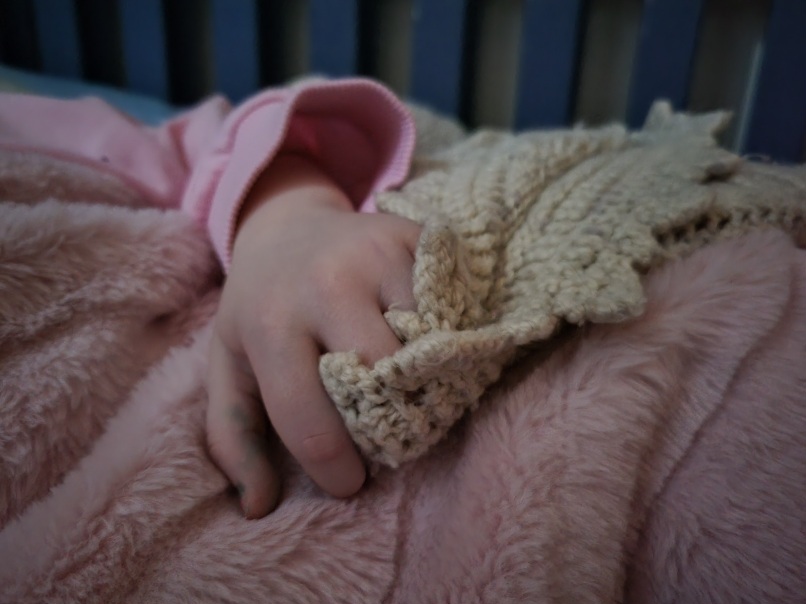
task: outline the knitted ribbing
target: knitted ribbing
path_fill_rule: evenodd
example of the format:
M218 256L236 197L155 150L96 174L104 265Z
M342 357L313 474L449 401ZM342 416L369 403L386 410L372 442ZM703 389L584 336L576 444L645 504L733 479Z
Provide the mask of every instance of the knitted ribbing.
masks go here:
M644 306L641 275L664 260L680 256L712 241L767 224L794 232L801 225L806 205L806 169L748 162L718 147L713 136L727 123L727 113L694 116L673 113L667 103L655 104L642 131L630 134L622 127L517 133L483 131L466 138L447 125L435 136L440 121L418 112L438 150L417 159L411 179L400 191L382 195L378 207L425 224L414 263L415 312L388 311L386 319L404 343L403 349L367 368L353 352L323 355L319 373L356 443L368 458L392 467L425 453L466 412L475 408L482 394L524 345L550 338L562 323L616 322L640 315Z

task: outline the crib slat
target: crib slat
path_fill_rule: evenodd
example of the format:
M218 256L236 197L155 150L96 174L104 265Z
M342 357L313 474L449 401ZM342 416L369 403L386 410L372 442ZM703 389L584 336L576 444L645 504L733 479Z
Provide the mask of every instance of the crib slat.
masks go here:
M5 0L0 3L0 43L2 47L0 59L10 65L30 70L35 70L39 68L39 54L35 43L36 37L33 10L29 2L22 0Z
M468 0L414 0L413 17L413 46L411 92L412 97L438 111L461 117L464 109L463 102L466 40L468 15Z
M806 3L801 0L776 0L773 5L765 37L765 49L749 126L745 148L747 152L767 155L778 161L799 162L805 160L806 146L806 33Z
M165 27L162 0L120 0L121 34L127 85L131 89L156 96L166 100L169 94L168 79L168 65L165 38Z
M700 23L703 11L704 0L646 0L644 7L644 12L637 45L628 102L627 121L630 126L636 127L642 124L653 101L659 98L669 99L675 108L682 109L686 106Z
M124 72L120 47L119 13L117 3L106 0L78 0L76 3L78 27L80 34L80 45L82 52L84 79L120 87L124 84Z
M309 24L310 28L310 64L312 72L336 77L356 74L358 70L359 36L359 0L310 0Z
M34 0L34 10L38 41L43 71L49 74L79 79L82 75L81 53L78 34L78 24L75 5L73 0Z
M574 92L585 0L526 0L523 9L519 75L518 82L516 121L517 128L563 125L568 123L572 116Z
M255 91L259 85L258 18L256 0L212 0L213 55L216 90L224 93L232 100L237 102Z

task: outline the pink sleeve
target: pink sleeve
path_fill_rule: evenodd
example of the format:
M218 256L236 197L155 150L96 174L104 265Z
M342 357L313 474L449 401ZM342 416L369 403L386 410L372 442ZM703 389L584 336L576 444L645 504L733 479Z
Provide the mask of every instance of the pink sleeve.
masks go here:
M98 99L67 101L16 94L0 94L0 147L37 151L83 163L114 174L140 191L151 204L166 207L181 207L206 226L215 249L225 268L229 265L235 224L242 202L257 177L280 151L307 153L343 188L358 209L373 211L375 193L401 184L407 173L414 144L413 120L404 106L386 88L366 79L308 81L287 88L273 89L260 93L233 111L225 99L216 96L157 129L144 127Z
M227 116L214 140L198 153L181 206L206 222L214 246L225 268L229 265L236 218L244 198L257 178L280 150L307 153L345 191L358 209L374 211L374 193L402 184L407 174L414 145L414 125L408 110L385 88L368 80L350 79L329 81L321 80L303 82L292 87L266 91L249 100Z

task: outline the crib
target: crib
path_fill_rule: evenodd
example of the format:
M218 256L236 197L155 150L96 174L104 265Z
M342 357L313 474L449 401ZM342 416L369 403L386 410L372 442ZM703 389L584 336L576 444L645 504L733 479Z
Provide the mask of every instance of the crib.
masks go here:
M456 117L471 127L534 128L621 121L639 127L653 99L668 98L676 108L698 111L726 107L735 113L734 123L722 142L738 152L782 162L801 162L806 154L806 2L799 0L541 0L4 0L0 5L0 64L50 76L99 83L155 97L182 107L216 90L237 101L256 90L310 73L337 76L360 74L382 80L400 95Z
M806 255L786 236L769 228L703 245L731 225L733 198L738 221L764 226L776 219L806 248L806 61L806 0L0 0L0 89L70 97L94 94L153 124L217 91L237 102L258 90L312 74L374 77L405 98L477 128L526 130L622 122L639 129L655 99L666 98L678 111L732 110L735 118L720 142L749 161L714 147L708 134L723 119L690 119L657 107L650 129L628 138L620 127L511 136L504 132L465 137L455 124L416 110L420 132L451 131L451 143L421 151L407 184L385 198L418 201L423 182L435 183L433 221L418 247L413 291L456 302L450 313L476 321L450 323L442 309L424 306L436 344L486 348L483 329L499 326L489 353L503 359L520 340L524 355L432 451L395 470L379 468L359 495L347 501L324 496L281 450L282 498L275 515L245 522L236 492L213 463L204 430L209 350L222 277L206 233L183 212L165 211L115 171L104 153L90 159L12 145L0 151L0 602L348 602L353 603L582 601L591 602L803 602L806 591ZM434 399L481 389L459 372L499 377L494 362L417 355L425 346L406 352L453 389L431 390ZM420 428L434 431L423 385L413 379L403 401ZM474 211L460 229L443 210L455 201ZM514 299L554 300L550 317L539 304L499 312ZM674 262L648 267L652 244L662 245ZM435 265L434 283L453 278L460 287L435 288L417 276ZM631 219L647 208L673 209L668 218ZM531 340L518 339L515 325L543 330ZM626 199L632 204L610 222L607 208ZM528 180L509 176L512 165L539 173ZM16 116L4 112L0 135L16 128ZM570 309L571 295L605 303ZM550 153L559 139L571 141L566 155ZM403 377L406 366L393 358L385 367ZM392 378L369 382L378 398ZM640 301L639 269L648 300ZM165 192L166 207L180 202Z

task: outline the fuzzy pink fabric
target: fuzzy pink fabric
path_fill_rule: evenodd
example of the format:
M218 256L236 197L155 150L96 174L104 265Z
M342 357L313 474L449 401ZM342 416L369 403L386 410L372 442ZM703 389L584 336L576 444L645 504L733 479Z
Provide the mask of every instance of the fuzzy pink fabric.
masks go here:
M34 200L0 204L0 602L276 602L415 603L440 602L804 602L806 576L806 255L779 232L761 232L706 249L647 278L649 304L644 317L616 326L591 326L534 350L433 453L396 471L380 471L359 495L345 502L324 496L285 455L285 487L281 507L262 521L245 521L225 481L205 453L203 429L208 322L216 303L218 275L205 236L178 212Z

